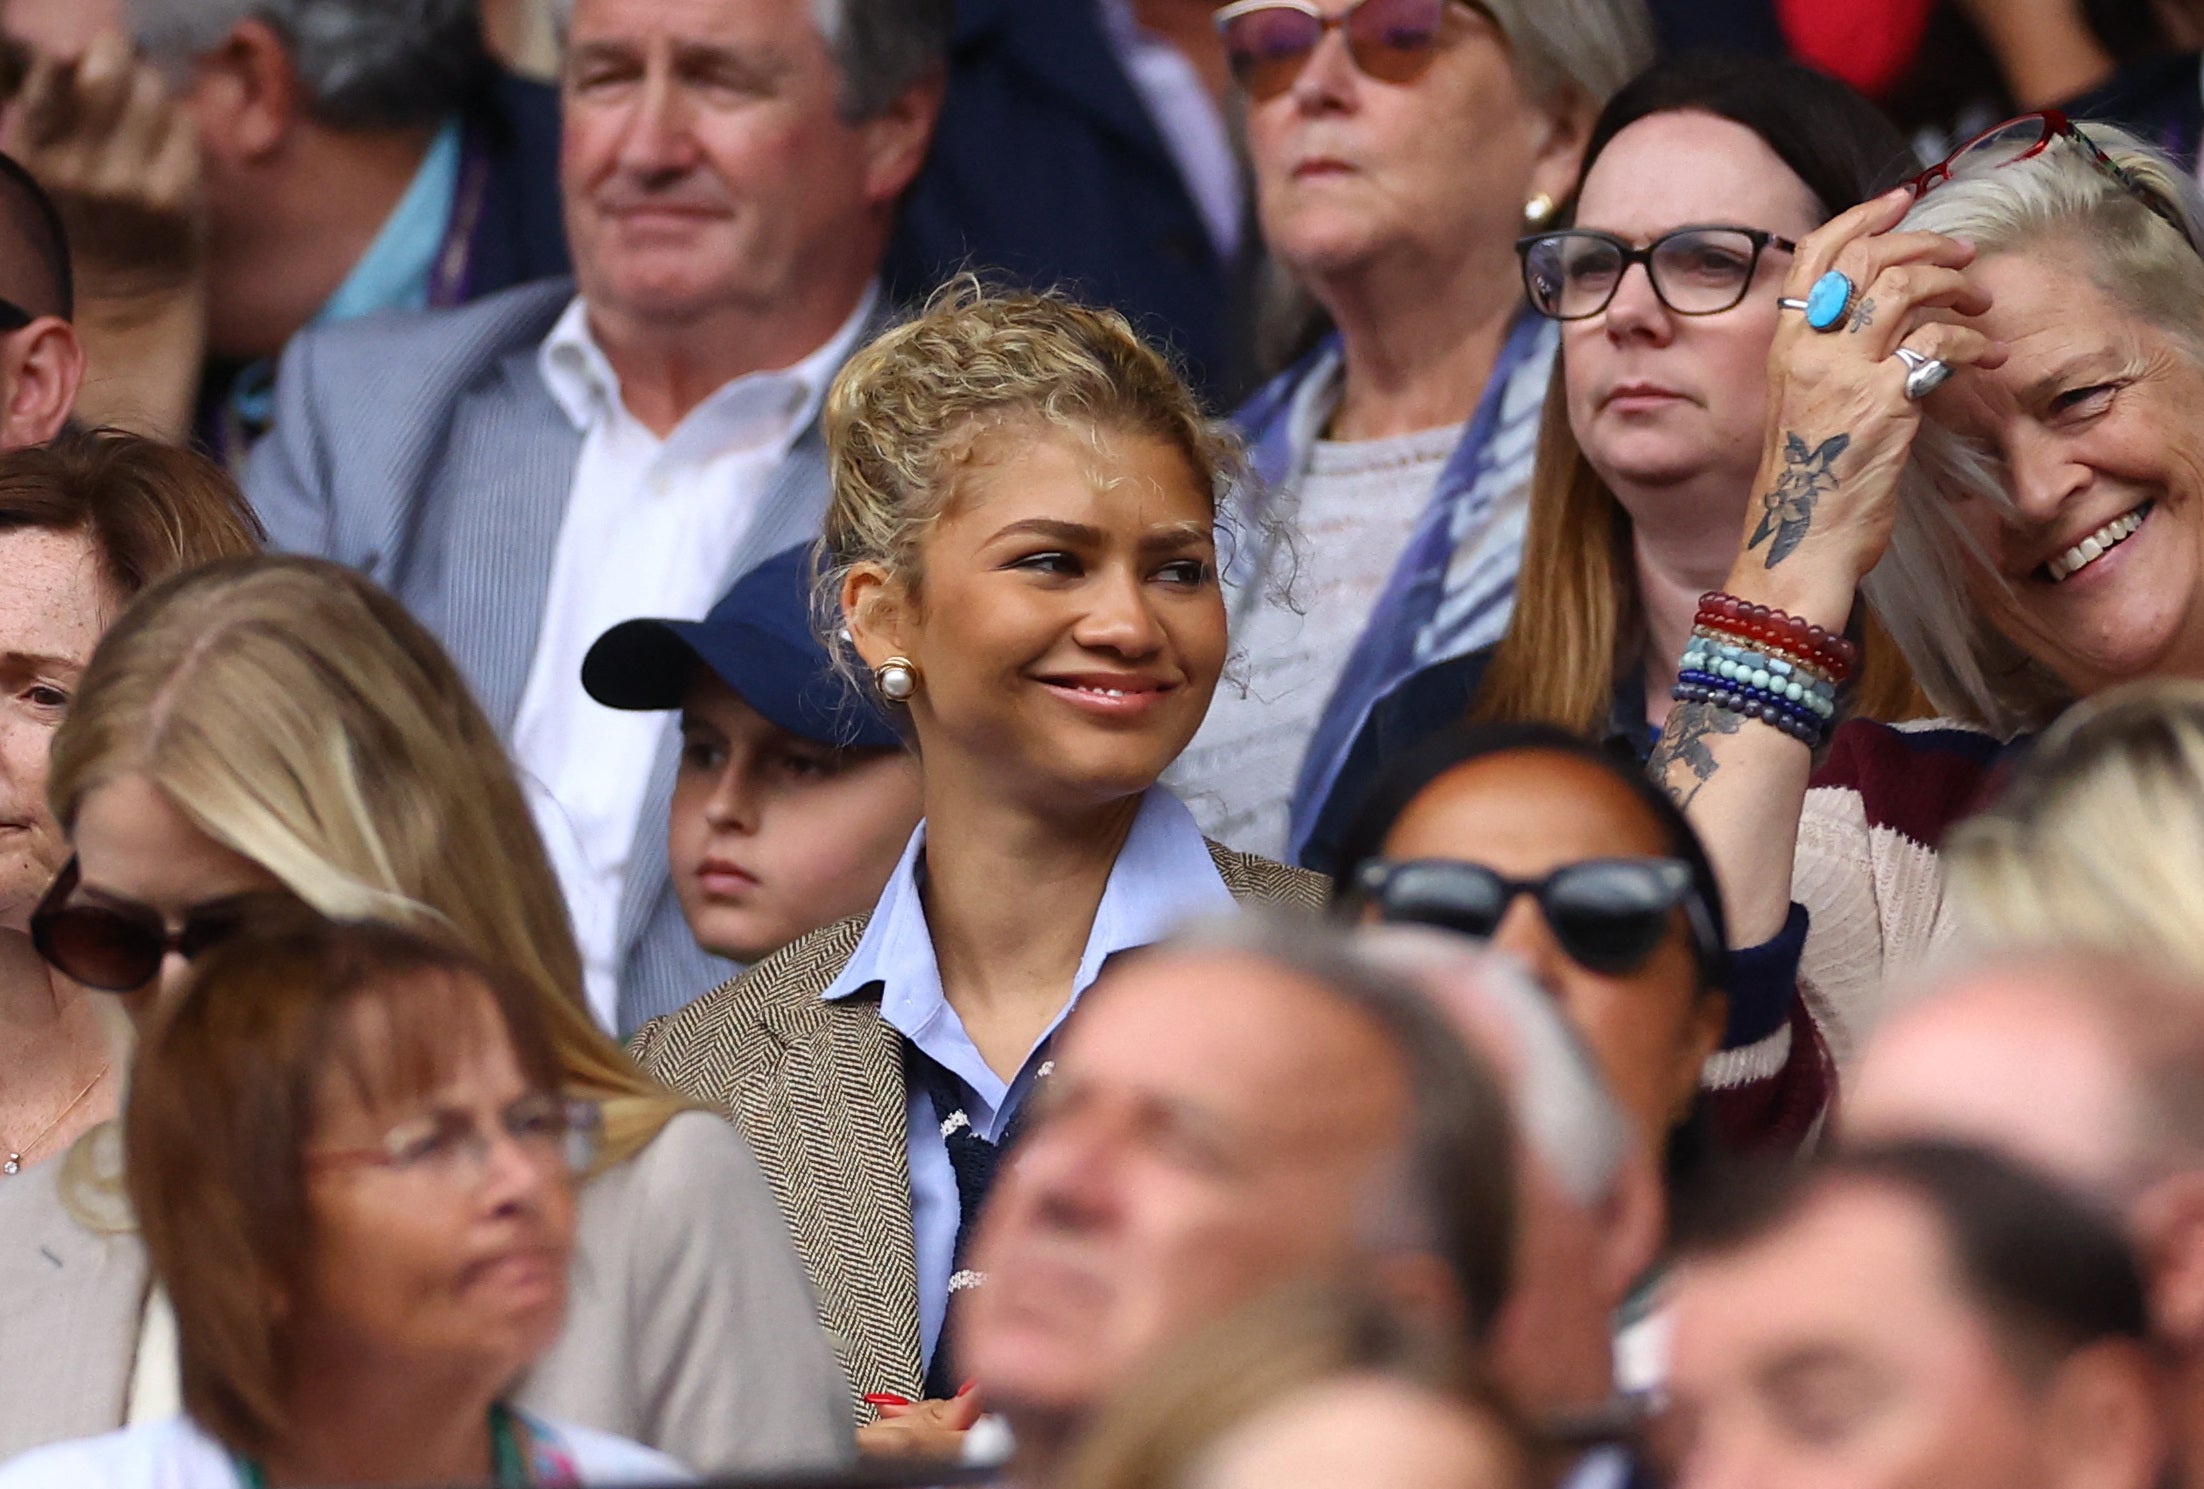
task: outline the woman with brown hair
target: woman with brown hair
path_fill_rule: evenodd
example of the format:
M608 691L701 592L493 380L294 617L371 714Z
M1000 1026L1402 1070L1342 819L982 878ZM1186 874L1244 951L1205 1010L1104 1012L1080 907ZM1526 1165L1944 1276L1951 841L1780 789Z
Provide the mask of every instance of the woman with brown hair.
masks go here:
M55 972L38 956L28 931L33 906L68 854L64 837L46 802L49 748L104 630L145 586L182 570L259 548L259 525L228 476L199 456L113 431L95 431L0 455L0 677L0 1037L0 1317L8 1320L0 1360L0 1455L50 1438L113 1424L127 1377L111 1361L67 1348L81 1330L134 1327L142 1273L132 1248L119 1255L78 1226L66 1210L55 1157L115 1113L125 1055L118 1022L103 1015L104 1000Z
M225 933L241 896L280 891L333 918L380 921L445 936L531 990L555 1046L565 1092L603 1108L604 1152L580 1191L578 1261L565 1332L517 1393L520 1402L646 1442L708 1471L780 1471L832 1465L853 1453L845 1393L762 1177L737 1132L639 1073L585 1012L579 959L553 875L502 747L447 656L397 602L354 571L312 558L266 558L218 563L149 592L104 641L54 747L50 800L76 852L33 920L41 951L77 980L120 994L140 1023L173 988L189 955ZM81 1356L129 1360L129 1329L71 1343Z
M1296 802L1297 843L1305 865L1336 871L1342 833L1385 765L1435 730L1460 721L1537 722L1615 741L1642 760L1662 723L1701 591L1719 586L1733 559L1758 463L1778 290L1796 240L1908 170L1905 142L1871 105L1840 83L1792 63L1708 56L1656 66L1616 94L1592 131L1578 200L1565 224L1519 241L1531 306L1560 325L1562 347L1541 423L1514 611L1498 645L1417 671L1377 705L1328 796ZM1864 669L1839 704L1852 713L1888 720L1926 711L1898 651L1863 612Z
M458 951L386 925L331 923L293 902L265 896L153 1020L135 1061L124 1133L130 1192L156 1277L175 1307L183 1414L29 1454L0 1473L9 1489L91 1484L120 1489L267 1489L271 1486L482 1482L559 1485L669 1482L686 1476L673 1460L616 1437L529 1415L507 1403L510 1386L558 1337L576 1236L576 1178L592 1161L597 1108L564 1094L566 1075L535 989Z

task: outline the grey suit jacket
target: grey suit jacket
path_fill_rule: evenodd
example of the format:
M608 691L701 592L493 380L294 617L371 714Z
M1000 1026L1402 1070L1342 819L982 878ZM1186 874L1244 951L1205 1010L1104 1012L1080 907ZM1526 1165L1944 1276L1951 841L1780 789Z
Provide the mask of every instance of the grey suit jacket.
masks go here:
M367 319L300 333L281 359L274 426L247 464L244 486L279 550L315 554L359 568L395 594L445 645L500 732L510 737L542 624L554 554L583 440L540 376L537 350L575 294L564 280L524 286L454 310ZM707 991L740 969L695 947L673 893L664 844L679 738L668 722L640 818L618 915L621 1023L629 1028ZM775 553L818 537L829 486L823 439L816 424L800 438L771 483L721 588Z

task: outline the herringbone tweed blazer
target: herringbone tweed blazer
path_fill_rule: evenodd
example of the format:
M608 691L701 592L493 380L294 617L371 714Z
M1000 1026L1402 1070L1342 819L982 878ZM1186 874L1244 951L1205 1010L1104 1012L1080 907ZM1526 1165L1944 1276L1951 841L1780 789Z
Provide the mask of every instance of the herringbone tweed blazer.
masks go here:
M922 1381L915 1250L906 1142L907 1098L898 1033L879 1016L880 987L829 1003L822 995L855 953L870 916L857 916L813 932L683 1009L645 1024L629 1049L656 1078L724 1110L745 1133L766 1173L818 1298L821 1322L848 1372L854 1397L887 1391L917 1400ZM1330 881L1318 874L1208 844L1228 891L1240 902L1318 911L1326 900ZM858 1401L861 1420L871 1420L871 1409Z

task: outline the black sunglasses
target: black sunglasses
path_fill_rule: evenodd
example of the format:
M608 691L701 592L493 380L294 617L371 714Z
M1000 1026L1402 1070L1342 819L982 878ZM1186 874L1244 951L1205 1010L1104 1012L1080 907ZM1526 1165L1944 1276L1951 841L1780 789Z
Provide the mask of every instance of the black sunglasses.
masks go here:
M1561 949L1586 969L1611 976L1637 971L1668 936L1672 911L1683 906L1701 968L1717 967L1720 950L1711 917L1683 860L1636 856L1586 860L1562 866L1540 880L1512 880L1483 865L1451 859L1369 860L1354 875L1354 891L1387 922L1430 925L1481 939L1492 937L1517 895L1532 895Z
M233 896L195 907L179 928L171 933L160 915L149 907L133 903L69 904L69 899L81 881L78 860L72 856L33 912L29 925L34 946L48 963L79 984L107 992L132 992L154 981L167 954L174 951L190 961L237 931L257 908L289 898L269 890Z

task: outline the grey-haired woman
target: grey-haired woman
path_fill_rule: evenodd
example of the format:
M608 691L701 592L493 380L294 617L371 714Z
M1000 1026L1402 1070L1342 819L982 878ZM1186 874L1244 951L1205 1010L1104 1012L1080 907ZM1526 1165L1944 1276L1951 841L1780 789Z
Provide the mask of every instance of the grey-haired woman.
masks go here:
M2000 757L2074 700L2141 676L2204 676L2204 221L2195 184L2176 165L2117 130L2038 113L1997 127L1906 187L1843 215L1800 245L1785 297L1792 314L1776 341L1766 451L1729 591L1706 600L1653 769L1685 803L1723 871L1737 945L1771 938L1798 899L1812 916L1801 981L1841 1067L1892 969L1915 960L1947 933L1937 852L1946 827L1993 791ZM1843 634L1864 586L1948 724L1906 729L1847 723L1820 756L1821 698L1850 662Z

